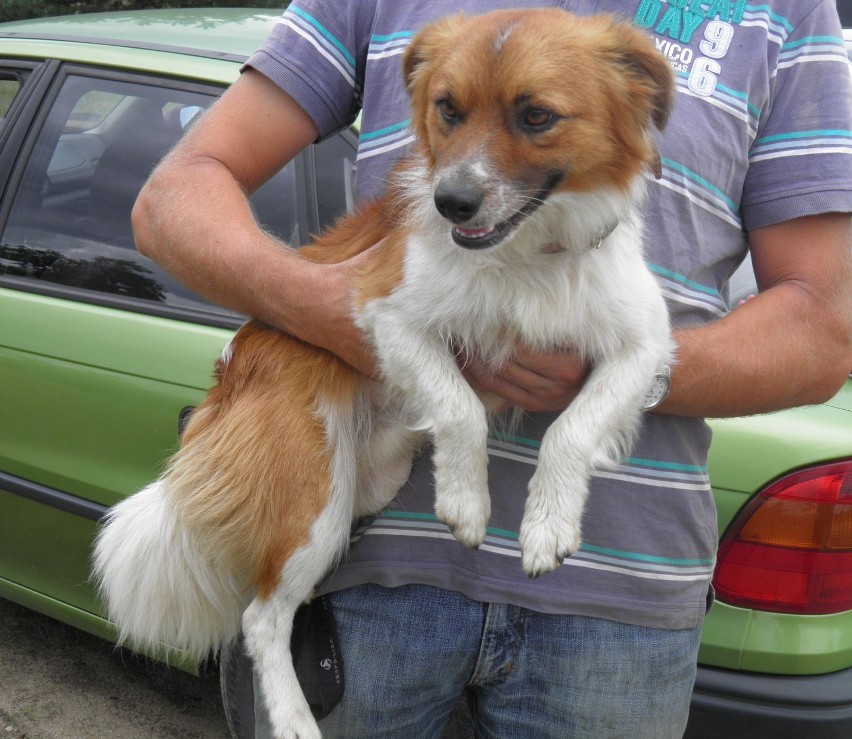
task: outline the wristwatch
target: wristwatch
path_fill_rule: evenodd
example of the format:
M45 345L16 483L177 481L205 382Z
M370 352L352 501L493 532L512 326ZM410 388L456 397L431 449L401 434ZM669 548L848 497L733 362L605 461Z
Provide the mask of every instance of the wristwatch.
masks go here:
M671 387L671 368L667 363L661 370L654 375L653 383L651 387L645 395L642 410L647 412L657 408L668 397Z

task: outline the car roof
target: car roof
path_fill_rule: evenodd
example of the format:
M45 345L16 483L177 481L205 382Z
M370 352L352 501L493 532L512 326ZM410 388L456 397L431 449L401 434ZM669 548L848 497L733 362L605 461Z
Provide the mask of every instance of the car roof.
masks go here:
M208 8L109 12L73 15L0 23L0 37L66 40L101 43L126 47L157 49L168 47L203 56L226 55L243 58L251 54L277 17L270 10L239 8Z
M208 79L222 77L223 82L232 81L238 67L259 45L274 25L277 15L267 9L243 8L223 8L183 9L93 13L0 23L0 53L35 58L56 58L69 61L169 72ZM225 63L217 74L217 63Z

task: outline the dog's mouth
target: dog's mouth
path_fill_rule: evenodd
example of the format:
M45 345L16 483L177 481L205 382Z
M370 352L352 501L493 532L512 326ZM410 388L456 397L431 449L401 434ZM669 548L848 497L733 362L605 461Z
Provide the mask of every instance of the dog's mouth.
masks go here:
M451 233L454 242L461 247L468 249L482 249L491 247L504 240L509 233L513 230L514 226L510 222L511 219L503 222L492 228L482 228L470 229L457 226L452 228Z
M506 239L525 219L534 213L541 207L563 178L561 172L550 176L535 194L527 198L525 204L506 219L493 226L470 228L459 225L454 226L451 231L452 240L460 247L473 250L489 248L495 246Z

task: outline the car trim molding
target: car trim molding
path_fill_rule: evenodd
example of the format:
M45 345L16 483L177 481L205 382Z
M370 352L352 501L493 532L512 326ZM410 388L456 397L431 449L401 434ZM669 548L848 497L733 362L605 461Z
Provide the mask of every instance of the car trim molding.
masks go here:
M234 62L242 64L249 58L245 55L191 47L185 47L167 44L159 44L128 40L99 37L94 36L90 37L73 35L4 32L0 34L0 39L12 39L83 43L107 46L174 53L190 56Z
M691 703L690 720L684 738L728 735L733 727L738 727L737 736L777 736L780 729L785 729L784 736L818 736L825 739L847 738L852 723L852 668L826 674L788 676L711 668L699 665Z
M221 313L215 313L214 310L206 311L202 308L176 307L137 298L133 298L55 283L42 283L26 277L0 275L0 288L14 290L108 308L200 325L234 330L240 327L246 319L235 314L231 316Z
M22 478L6 473L0 472L0 489L9 493L94 521L98 521L105 515L108 510L107 506L77 497L68 493Z

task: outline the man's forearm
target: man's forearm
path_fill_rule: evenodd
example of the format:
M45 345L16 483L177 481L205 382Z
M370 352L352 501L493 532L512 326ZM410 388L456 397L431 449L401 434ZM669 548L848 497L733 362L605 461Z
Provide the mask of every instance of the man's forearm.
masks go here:
M222 165L214 161L181 162L167 159L155 173L141 194L133 213L134 230L139 250L153 259L189 288L213 302L270 324L310 343L329 349L362 371L370 372L373 364L349 315L349 265L321 265L302 259L297 252L260 229L239 186Z
M793 284L781 284L756 297L720 321L702 327L675 332L679 355L672 374L672 388L668 399L656 411L668 414L717 417L739 416L773 411L788 407L824 402L839 389L852 367L848 322L841 313L849 313Z
M319 136L313 120L294 100L263 75L248 68L195 125L156 170L143 189L132 214L137 247L191 289L211 301L260 320L331 351L362 371L372 371L372 359L350 317L350 289L353 273L352 264L320 265L301 258L296 251L259 229L246 197Z
M138 249L191 289L213 302L239 312L254 316L275 325L282 323L284 311L279 303L270 299L268 285L280 270L286 270L293 276L289 263L296 262L296 256L259 230L239 187L221 165L215 162L181 162L179 155L173 155L154 174L140 195L133 212L134 233Z

